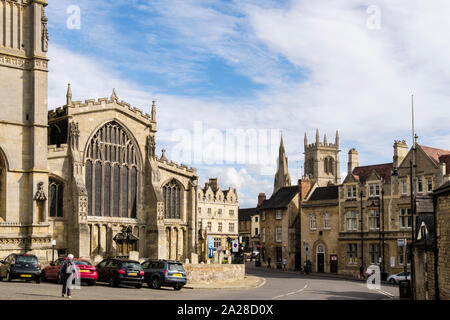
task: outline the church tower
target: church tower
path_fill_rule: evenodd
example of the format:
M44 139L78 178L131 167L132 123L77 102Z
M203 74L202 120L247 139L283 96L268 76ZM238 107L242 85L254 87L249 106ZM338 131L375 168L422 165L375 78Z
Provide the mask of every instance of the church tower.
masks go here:
M317 182L319 186L326 186L330 184L340 184L339 139L338 131L336 131L335 143L327 141L326 133L322 143L320 140L318 128L316 134L316 138L314 143L308 144L308 141L306 133L304 139L304 159L305 177L309 177L312 182Z
M47 217L48 180L47 157L47 85L48 61L46 54L48 47L48 39L47 18L45 14L46 0L1 0L0 5L0 236L7 234L12 241L8 241L5 248L15 252L32 251L40 256L44 255L50 246L50 236Z
M288 160L285 154L285 150L283 140L283 138L281 137L278 160L277 165L277 171L275 175L274 185L274 189L273 194L274 194L282 187L291 185L291 182L288 170Z

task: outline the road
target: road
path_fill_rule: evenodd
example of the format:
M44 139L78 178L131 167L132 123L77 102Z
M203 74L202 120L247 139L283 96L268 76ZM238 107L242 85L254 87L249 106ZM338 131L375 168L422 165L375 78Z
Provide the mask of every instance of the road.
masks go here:
M171 288L163 288L159 290L148 289L146 285L139 290L132 287L122 287L112 288L105 284L99 283L95 286L84 286L79 290L74 290L72 300L385 300L398 299L398 286L383 285L381 290L369 290L364 282L306 275L286 273L276 270L269 271L265 269L248 266L246 274L262 277L266 280L258 288L240 289L189 289L185 288L180 291L176 291ZM61 285L44 282L39 284L16 281L10 282L3 280L0 284L0 300L67 300L61 297Z

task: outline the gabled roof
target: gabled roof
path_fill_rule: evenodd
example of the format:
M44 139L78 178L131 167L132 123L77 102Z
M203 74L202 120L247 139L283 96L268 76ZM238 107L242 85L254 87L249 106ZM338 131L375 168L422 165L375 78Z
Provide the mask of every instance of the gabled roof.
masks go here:
M447 160L448 161L450 162L450 151L448 150L441 149L420 145L418 146L436 163L434 164L438 164L442 162L446 162L448 166Z
M385 182L389 182L390 181L393 168L393 163L387 163L385 164L381 164L355 167L352 173L359 181L360 183L364 183L374 171L381 177L382 177Z
M447 182L436 189L435 188L434 193L435 195L443 193L450 193L450 181Z
M243 209L238 209L238 220L241 221L249 221L251 220L251 216L255 213L256 213L256 208L247 208Z
M338 194L339 186L335 185L331 186L321 187L316 188L312 194L308 199L308 201L329 200L339 199L338 198Z
M257 209L259 210L270 209L276 209L287 208L292 199L298 194L298 187L296 184L295 186L281 187L277 192L272 195L270 199L264 200L261 204Z

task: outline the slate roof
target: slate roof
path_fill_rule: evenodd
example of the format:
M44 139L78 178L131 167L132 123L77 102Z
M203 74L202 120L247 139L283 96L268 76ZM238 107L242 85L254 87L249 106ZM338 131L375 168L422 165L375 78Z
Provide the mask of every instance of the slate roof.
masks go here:
M335 185L331 186L321 187L319 187L315 189L310 197L309 197L308 201L329 200L334 200L338 199L338 194L339 186Z
M244 209L238 209L238 220L241 221L247 221L251 220L251 216L255 213L257 208L246 208Z
M359 181L360 183L364 183L367 179L372 173L374 171L375 171L382 177L385 182L389 182L391 180L391 176L393 168L393 163L384 163L386 164L381 164L355 167L352 173Z
M264 200L256 210L274 209L278 209L287 208L292 199L298 194L298 186L296 185L294 186L289 186L280 188L277 192L270 197L270 199Z

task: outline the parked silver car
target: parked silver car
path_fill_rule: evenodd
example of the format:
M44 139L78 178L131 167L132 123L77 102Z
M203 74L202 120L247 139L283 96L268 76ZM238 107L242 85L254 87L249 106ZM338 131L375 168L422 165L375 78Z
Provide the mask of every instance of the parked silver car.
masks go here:
M392 275L387 278L387 281L392 284L399 284L400 281L405 280L405 272L403 272L396 274ZM410 272L407 272L406 280L410 280Z

